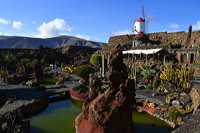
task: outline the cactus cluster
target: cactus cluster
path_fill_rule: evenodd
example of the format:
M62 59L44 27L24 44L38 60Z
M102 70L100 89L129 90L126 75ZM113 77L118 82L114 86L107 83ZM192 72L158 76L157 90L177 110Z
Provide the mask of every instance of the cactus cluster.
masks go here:
M73 65L71 66L66 66L61 69L64 73L65 72L73 73L73 72L75 68Z
M136 82L137 71L136 64L133 57L135 56L131 57L130 56L129 54L128 57L126 61L123 63L125 63L128 74L128 76L130 79L134 79Z
M165 84L170 85L173 87L179 88L183 91L186 92L190 90L191 88L191 83L190 81L194 71L195 70L190 67L186 66L184 66L176 67L170 64L171 65L165 65L164 69L161 73L159 77L161 81L161 83Z
M178 111L182 114L186 114L192 112L194 108L194 106L192 105L187 105L185 108L181 107L176 107Z

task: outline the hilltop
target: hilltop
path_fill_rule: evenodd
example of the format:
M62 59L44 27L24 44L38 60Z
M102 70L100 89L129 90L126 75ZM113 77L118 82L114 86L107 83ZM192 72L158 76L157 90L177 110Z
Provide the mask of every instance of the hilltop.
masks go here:
M33 38L29 37L15 36L0 36L0 48L37 48L42 45L46 47L54 48L56 47L73 46L86 46L94 48L99 48L103 47L106 43L90 41L75 37L69 36L61 36L49 38L41 39L43 38Z

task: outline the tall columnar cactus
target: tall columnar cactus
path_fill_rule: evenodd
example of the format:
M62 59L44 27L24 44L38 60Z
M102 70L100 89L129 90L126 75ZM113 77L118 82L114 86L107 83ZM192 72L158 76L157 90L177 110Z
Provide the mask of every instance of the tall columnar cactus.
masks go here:
M186 92L191 89L191 82L190 84L191 77L193 73L193 69L189 67L181 66L181 68L175 68L171 65L166 65L163 71L161 71L160 78L162 83L163 83L176 87L180 88L181 90Z
M100 76L104 77L105 75L105 55L102 55L102 75Z
M127 64L130 68L130 54L129 55L128 53Z
M164 65L166 65L166 56L164 56L164 60L163 61Z
M131 58L131 55L129 54L126 61L125 62L126 68L127 66L128 76L131 80L132 79L136 80L136 70L137 72L136 67L134 56L133 54Z

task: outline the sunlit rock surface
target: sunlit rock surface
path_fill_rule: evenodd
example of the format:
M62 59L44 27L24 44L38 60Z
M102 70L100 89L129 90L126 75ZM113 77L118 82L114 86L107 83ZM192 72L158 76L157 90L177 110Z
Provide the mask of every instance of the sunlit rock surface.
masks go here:
M90 91L88 96L83 105L83 109L82 113L78 115L75 122L76 132L79 133L133 133L134 131L133 127L132 114L132 108L135 104L135 95L134 80L128 79L128 74L125 68L123 61L123 55L121 51L121 46L118 44L111 53L109 60L110 69L109 76L110 85L109 89L104 92L105 93L101 92L101 85L102 85L101 81L98 77L90 76Z

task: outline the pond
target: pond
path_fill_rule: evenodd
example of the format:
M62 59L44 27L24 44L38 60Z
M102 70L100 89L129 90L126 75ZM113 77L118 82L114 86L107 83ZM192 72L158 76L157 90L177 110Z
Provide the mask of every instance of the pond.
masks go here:
M74 122L76 117L81 111L81 105L82 104L77 101L71 100L70 99L58 100L52 99L47 108L43 111L30 117L31 131L31 133L75 133L75 131ZM144 112L141 112L133 111L133 119L136 132L137 133L144 133L148 132L149 133L153 133L158 132L167 133L171 131L171 129L168 124Z

